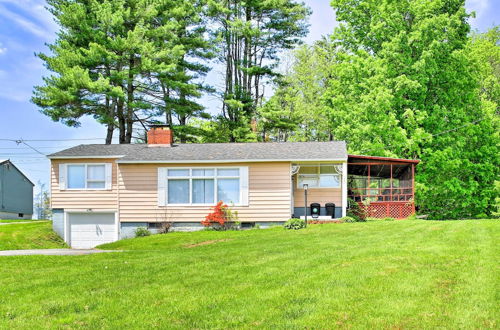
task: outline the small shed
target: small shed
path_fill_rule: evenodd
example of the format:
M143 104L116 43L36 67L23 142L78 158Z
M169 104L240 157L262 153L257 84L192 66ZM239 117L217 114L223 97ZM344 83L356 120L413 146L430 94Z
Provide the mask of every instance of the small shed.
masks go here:
M33 212L33 190L34 184L9 160L0 160L0 219L31 219Z
M404 159L370 156L354 155L348 155L348 198L357 203L365 210L367 216L377 218L391 217L399 219L405 218L415 213L415 201L414 186L415 167L419 162L419 160Z

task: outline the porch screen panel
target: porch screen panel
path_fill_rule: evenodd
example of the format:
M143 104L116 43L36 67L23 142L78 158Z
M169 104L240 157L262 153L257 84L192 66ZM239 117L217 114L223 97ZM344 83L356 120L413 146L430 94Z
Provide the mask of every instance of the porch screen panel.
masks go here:
M406 164L402 165L396 164L393 167L393 196L392 201L408 201L412 199L413 193L413 180L412 175L411 166Z
M368 187L369 182L368 169L368 165L348 165L348 196L356 201L360 202L366 198L366 194Z
M369 179L370 183L366 194L371 201L391 201L391 164L375 164L370 166L370 175Z

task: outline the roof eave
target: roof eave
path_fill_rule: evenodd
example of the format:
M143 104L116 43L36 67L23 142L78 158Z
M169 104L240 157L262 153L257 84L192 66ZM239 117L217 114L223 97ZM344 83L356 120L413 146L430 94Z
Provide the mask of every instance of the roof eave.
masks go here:
M420 163L420 160L416 159L409 159L395 158L387 157L373 156L361 155L357 155L349 154L348 157L360 159L374 160L387 161L397 162L406 163L412 163L416 164Z
M109 159L122 158L126 156L124 155L102 155L98 156L94 155L72 156L65 156L57 155L51 156L53 155L48 155L47 158L52 160L65 159Z
M346 162L347 158L332 159L331 158L327 159L239 159L217 160L119 160L115 163L124 164L173 164L198 163L202 164L221 163L242 163L265 162L315 162L324 161L333 162Z

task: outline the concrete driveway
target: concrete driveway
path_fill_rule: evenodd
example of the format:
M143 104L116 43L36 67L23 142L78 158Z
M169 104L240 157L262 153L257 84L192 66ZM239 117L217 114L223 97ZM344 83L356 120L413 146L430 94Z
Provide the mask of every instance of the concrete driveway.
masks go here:
M123 252L119 250L109 250L87 249L80 249L82 250L74 249L31 249L29 250L8 250L0 251L0 256L13 256L36 255L44 255L51 256L55 255L62 256L85 255L100 253Z

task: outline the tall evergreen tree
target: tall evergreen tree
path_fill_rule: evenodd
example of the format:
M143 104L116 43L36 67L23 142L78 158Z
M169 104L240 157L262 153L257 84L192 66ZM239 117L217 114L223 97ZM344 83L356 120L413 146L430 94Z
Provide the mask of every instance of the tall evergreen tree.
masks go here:
M198 13L204 7L197 2L169 0L161 1L137 0L48 0L49 9L61 26L56 42L50 47L52 55L39 54L53 74L44 79L45 85L35 87L33 102L41 107L43 113L70 126L78 126L81 116L89 115L109 127L106 143L110 143L115 128L119 129L119 143L131 143L135 123L144 123L166 113L175 113L182 124L189 116L201 113L200 107L189 99L199 95L200 86L192 82L197 78L196 73L204 73L209 69L192 61L191 57L201 56L202 50L207 49ZM175 96L168 93L174 90Z
M164 10L171 22L176 22L173 31L176 37L174 42L184 51L172 71L164 73L152 75L152 84L148 86L150 94L154 99L157 107L164 118L166 123L174 128L176 137L181 142L194 141L197 136L203 133L188 122L193 118L210 118L209 114L205 112L205 107L199 103L198 99L206 92L213 92L212 87L204 84L203 79L210 70L209 60L215 57L213 42L209 37L209 32L207 18L207 0L201 0L191 1L187 0L181 0L170 3L170 8Z
M306 20L311 11L304 4L291 0L211 0L211 13L214 18L216 27L215 33L219 41L220 54L219 59L224 67L224 86L220 94L223 100L222 115L218 118L222 125L226 126L229 133L229 140L233 142L257 138L252 131L250 123L256 117L256 108L260 104L264 94L263 86L266 79L275 77L280 52L295 47L307 32Z

